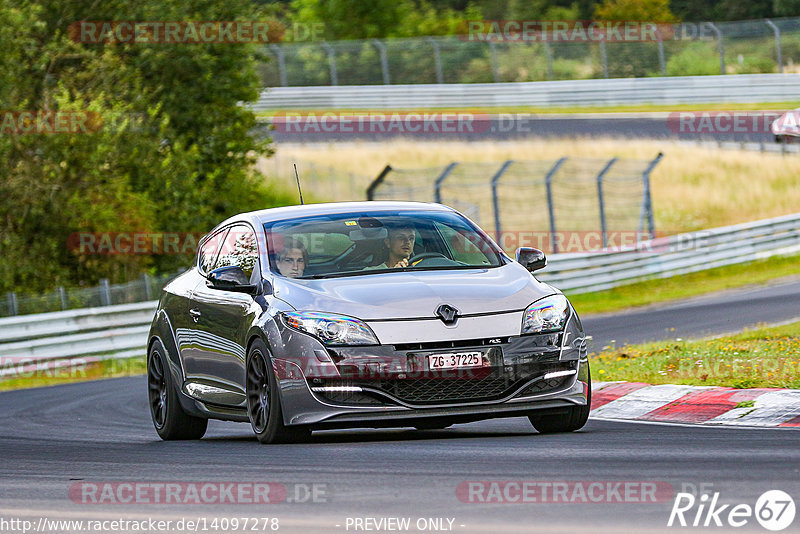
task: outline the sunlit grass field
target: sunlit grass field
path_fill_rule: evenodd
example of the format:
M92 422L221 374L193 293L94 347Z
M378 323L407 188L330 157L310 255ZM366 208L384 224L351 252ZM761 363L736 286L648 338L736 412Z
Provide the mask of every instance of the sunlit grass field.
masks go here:
M301 170L310 163L348 174L347 183L342 182L340 191L349 195L353 189L363 191L387 163L398 168L418 168L442 166L454 161L501 162L508 159L522 160L553 159L563 156L598 158L624 157L651 160L659 151L666 155L651 175L652 193L656 227L659 234L671 234L751 221L800 211L800 188L796 179L800 174L800 156L720 149L683 145L669 141L647 140L640 141L572 139L568 140L528 140L472 143L448 141L396 140L381 142L325 143L315 144L279 144L276 154L285 161L298 161ZM345 198L328 198L337 194L334 186L326 189L327 193L320 200L341 200Z

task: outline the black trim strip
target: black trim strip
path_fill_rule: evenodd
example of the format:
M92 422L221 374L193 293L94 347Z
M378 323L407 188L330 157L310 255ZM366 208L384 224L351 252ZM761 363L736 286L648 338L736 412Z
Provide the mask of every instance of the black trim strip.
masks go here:
M414 321L436 320L441 321L440 317L434 316L423 316L425 317L403 318L370 319L360 319L365 322L391 322ZM487 316L509 314L514 313L523 312L528 308L519 309L493 312L484 312L469 314L458 315L456 319L466 318L483 317Z

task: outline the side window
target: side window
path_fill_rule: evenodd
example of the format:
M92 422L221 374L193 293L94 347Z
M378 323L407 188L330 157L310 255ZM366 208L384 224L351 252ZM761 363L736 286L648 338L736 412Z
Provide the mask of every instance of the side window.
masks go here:
M240 266L243 270L248 278L252 281L252 277L258 258L258 253L256 237L254 232L249 226L243 225L236 225L230 229L222 244L215 268L226 266L235 265Z
M227 228L217 233L206 241L200 248L198 255L198 265L201 271L206 274L212 270L213 270L216 258L219 251L220 244L227 232Z
M464 234L452 227L436 222L436 225L451 255L452 259L470 265L492 264L483 251Z

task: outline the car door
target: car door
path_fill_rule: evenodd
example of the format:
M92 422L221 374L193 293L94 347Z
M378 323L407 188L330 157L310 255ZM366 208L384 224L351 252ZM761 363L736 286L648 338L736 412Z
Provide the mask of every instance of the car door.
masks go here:
M175 306L170 318L172 322L184 372L187 382L197 381L202 378L200 356L206 350L204 346L205 340L199 325L200 312L197 304L193 299L196 288L205 282L207 273L214 269L220 249L230 228L226 227L211 234L200 243L195 266L190 272L186 274L185 293L181 306Z
M252 296L244 293L210 288L203 277L194 288L189 312L193 319L197 350L192 359L191 365L187 365L187 375L207 387L198 388L201 397L216 404L241 405L244 401L244 381L247 331L261 309ZM261 276L256 235L249 225L241 223L231 226L222 243L214 268L235 265L240 266L254 284Z

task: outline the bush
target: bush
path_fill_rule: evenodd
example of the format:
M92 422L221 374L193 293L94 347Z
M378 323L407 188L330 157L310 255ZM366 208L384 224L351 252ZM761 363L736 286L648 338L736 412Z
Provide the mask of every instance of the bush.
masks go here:
M711 43L699 41L690 44L682 51L669 57L666 67L668 76L678 76L709 75L720 74L720 62L715 43Z
M736 74L747 74L768 73L777 72L777 65L774 59L767 57L755 55L750 55L746 56L740 56L742 61L731 62L731 70Z

